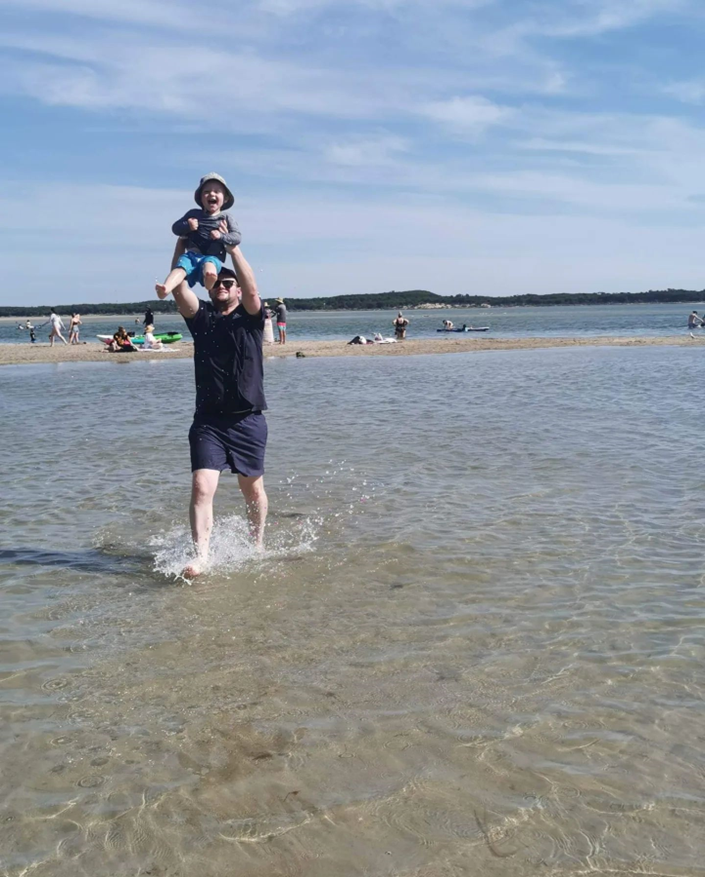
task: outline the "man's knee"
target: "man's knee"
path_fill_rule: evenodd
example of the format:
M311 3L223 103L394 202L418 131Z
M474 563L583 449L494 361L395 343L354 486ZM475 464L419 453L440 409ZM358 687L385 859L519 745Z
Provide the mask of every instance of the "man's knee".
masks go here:
M218 486L219 473L214 470L209 470L201 469L193 472L192 481L192 500L196 502L212 500Z
M258 503L266 499L266 495L264 487L264 481L262 476L251 478L252 477L239 476L239 485L245 499L249 503Z

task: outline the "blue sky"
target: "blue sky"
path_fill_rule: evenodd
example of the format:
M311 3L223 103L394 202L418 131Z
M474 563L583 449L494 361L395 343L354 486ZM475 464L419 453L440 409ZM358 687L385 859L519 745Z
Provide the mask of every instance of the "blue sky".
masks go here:
M306 296L424 287L440 293L500 294L705 287L703 244L705 236L705 69L701 69L705 5L689 0L249 0L200 4L177 0L0 0L0 94L4 135L0 140L1 304L143 300L167 271L174 241L170 224L192 206L192 192L203 172L223 173L236 196L234 214L243 231L243 246L265 295Z

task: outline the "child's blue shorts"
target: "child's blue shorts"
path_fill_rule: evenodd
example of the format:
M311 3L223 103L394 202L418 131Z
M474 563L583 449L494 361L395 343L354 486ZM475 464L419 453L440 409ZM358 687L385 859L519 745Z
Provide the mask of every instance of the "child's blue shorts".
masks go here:
M176 267L183 269L186 273L186 280L191 288L197 283L202 283L202 274L204 262L212 262L215 266L217 275L223 267L223 262L215 256L204 256L195 251L186 251L178 260Z

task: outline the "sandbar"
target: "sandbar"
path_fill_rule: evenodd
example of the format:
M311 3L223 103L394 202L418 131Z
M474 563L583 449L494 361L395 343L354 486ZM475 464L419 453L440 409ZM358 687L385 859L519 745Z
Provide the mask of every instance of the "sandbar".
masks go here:
M623 347L664 346L701 346L705 344L705 335L701 338L686 334L674 336L649 336L523 337L517 338L463 337L420 339L408 339L402 342L390 344L350 345L345 340L301 341L289 339L287 345L264 344L265 357L294 357L298 352L307 357L368 356L398 356L490 351L597 346ZM138 361L151 359L168 360L193 357L193 344L180 342L169 346L166 352L110 353L103 343L91 342L70 346L56 344L53 348L46 342L33 344L0 344L0 365L12 365L38 363L98 362Z

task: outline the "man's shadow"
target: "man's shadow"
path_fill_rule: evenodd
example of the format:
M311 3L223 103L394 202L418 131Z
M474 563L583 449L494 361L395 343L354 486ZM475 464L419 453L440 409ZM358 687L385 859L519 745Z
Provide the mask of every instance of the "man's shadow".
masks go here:
M133 585L136 575L146 584L166 584L164 577L155 572L152 565L153 559L150 555L124 555L100 548L71 551L46 550L26 547L14 549L0 549L0 569L4 565L27 565L74 570L79 572L129 576Z

